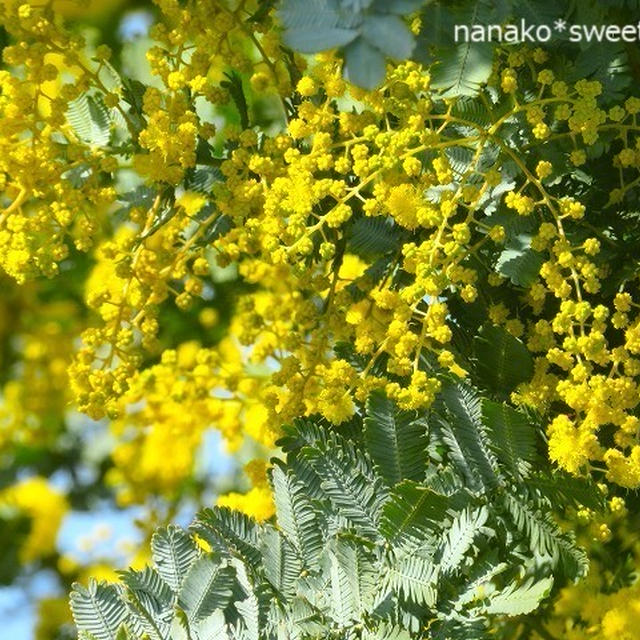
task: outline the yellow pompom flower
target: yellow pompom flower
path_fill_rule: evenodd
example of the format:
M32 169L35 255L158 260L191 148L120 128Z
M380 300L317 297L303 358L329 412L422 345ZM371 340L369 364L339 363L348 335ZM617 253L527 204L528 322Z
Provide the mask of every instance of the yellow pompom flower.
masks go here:
M14 508L29 519L30 525L29 533L20 550L20 555L23 562L28 563L53 553L56 547L56 540L59 528L69 508L67 501L63 494L51 486L47 479L36 476L22 481L0 492L0 505L5 507Z

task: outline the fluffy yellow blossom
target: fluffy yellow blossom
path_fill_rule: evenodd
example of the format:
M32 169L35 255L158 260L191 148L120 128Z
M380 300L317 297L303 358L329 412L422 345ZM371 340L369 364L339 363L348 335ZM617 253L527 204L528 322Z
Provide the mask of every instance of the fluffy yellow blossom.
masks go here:
M30 528L28 534L20 549L21 560L26 563L45 557L53 553L56 547L56 540L59 528L69 508L64 495L52 487L46 478L36 476L22 481L0 492L0 507L15 509L20 516L28 517Z
M218 497L217 505L223 507L228 507L246 514L260 521L268 520L273 514L275 509L273 503L270 489L265 487L254 487L245 494L234 492Z
M408 184L403 184L391 188L387 197L386 206L389 212L400 225L409 229L414 229L418 224L418 209L421 204L420 199L413 186Z
M217 502L218 506L226 507L243 512L259 521L267 520L274 514L275 510L267 478L267 469L263 460L253 460L246 465L244 469L253 486L247 493L232 492L218 497Z
M549 454L550 458L572 473L576 473L580 471L588 461L588 456L583 445L582 437L579 431L576 427L566 415L560 415L553 420L548 429L549 437Z

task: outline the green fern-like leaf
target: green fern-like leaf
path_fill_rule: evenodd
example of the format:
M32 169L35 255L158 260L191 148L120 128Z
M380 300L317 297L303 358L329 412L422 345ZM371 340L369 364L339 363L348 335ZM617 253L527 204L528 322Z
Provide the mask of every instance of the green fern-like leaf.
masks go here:
M199 621L192 626L197 637L204 640L232 640L229 633L228 626L223 613L220 609L204 619Z
M365 257L371 256L377 258L382 254L396 250L399 246L402 235L398 228L393 224L392 220L382 217L363 217L356 220L350 228L348 240L349 245L349 249L353 252Z
M430 489L419 485L411 481L405 481L395 487L384 506L380 526L381 532L391 544L409 547L414 547L424 543L437 528L437 524L444 520L452 503L451 498L436 493Z
M265 576L274 589L285 597L291 597L295 591L295 583L302 570L302 563L292 544L275 528L269 527L262 533L261 546Z
M198 548L193 540L188 534L178 527L171 525L165 528L157 530L152 539L152 558L159 574L170 587L174 593L178 592L191 566L199 556Z
M494 391L505 397L521 383L529 380L533 374L533 360L531 355L524 344L501 327L488 325L483 327L474 341L475 356L477 361L477 371L482 380Z
M468 508L456 515L437 553L441 573L448 574L454 572L459 568L477 536L484 531L483 527L487 520L489 513L485 506L476 509Z
M360 619L364 612L371 608L378 585L378 572L375 567L373 557L367 553L365 547L353 540L346 537L340 537L331 542L327 549L330 581L329 586L331 593L331 615L337 623L343 626L347 625L349 621Z
M521 585L511 585L502 591L492 594L490 603L486 608L487 613L494 614L503 614L509 616L514 616L529 613L536 609L540 603L549 593L553 584L553 578L549 577L537 581L531 580Z
M182 584L177 602L187 615L189 622L193 623L205 619L216 611L224 609L231 599L233 593L232 588L234 584L234 570L229 566L221 563L220 558L210 553L199 558L191 566Z
M66 115L67 120L76 135L83 141L93 146L102 147L109 144L111 123L108 110L101 97L84 94L70 102Z
M451 610L456 611L465 605L475 602L483 598L487 585L491 585L491 580L509 568L508 562L500 562L496 548L494 547L484 552L482 556L475 558L466 583L462 587L451 601Z
M527 477L526 488L529 493L545 500L551 505L569 505L579 508L586 507L595 511L603 509L604 496L592 482L582 478L577 478L565 472L545 470L544 472L536 472Z
M560 564L564 567L567 575L574 577L580 577L585 575L588 569L588 560L584 550L576 546L572 535L562 531L549 512L543 511L541 507L532 504L520 496L505 494L504 499L505 506L519 530L528 540L531 551L536 554L542 559L547 558L555 565Z
M367 416L364 421L365 437L368 451L381 474L391 487L404 480L423 480L426 468L427 426L426 420L417 418L414 413L397 411L393 403L381 392L373 392L367 401Z
M364 630L362 638L364 640L411 640L411 636L407 631L400 628L387 625L381 625L376 631L370 631Z
M463 96L456 100L452 107L452 114L457 118L482 126L489 126L493 121L492 115L487 107L487 102L477 97Z
M132 626L134 632L141 635L145 633L153 640L163 640L165 636L172 618L176 595L155 569L148 567L141 571L129 570L120 574L120 578L129 590L127 600L136 620Z
M191 530L197 534L210 544L212 548L226 555L242 558L251 566L258 566L261 560L261 554L259 546L259 527L253 519L244 514L225 507L217 507L213 509L206 509L201 512L191 526Z
M443 437L453 461L457 464L466 477L470 487L478 487L493 488L500 483L500 475L498 461L492 449L488 435L482 419L482 407L480 397L469 387L461 385L454 386L450 385L444 388L441 394L444 419L441 423Z
M465 96L472 96L476 94L484 83L488 80L492 69L493 49L490 43L476 42L464 42L451 49L446 51L434 70L432 81L434 87L443 90L443 95L448 97Z
M318 513L304 491L304 487L282 468L281 464L275 464L271 475L278 525L296 549L304 565L313 565L322 551L323 543Z
M536 444L536 429L529 421L526 416L503 404L484 399L482 403L482 416L492 442L492 448L502 464L517 478L527 473L537 457Z
M351 448L336 452L330 448L322 449L309 449L304 451L305 459L309 461L322 483L322 490L340 515L348 520L365 535L374 538L378 536L378 522L381 506L384 501L385 493L382 483L363 456Z
M434 606L437 600L438 565L430 558L410 553L392 564L387 573L385 585L403 597L413 602L430 608Z
M531 248L531 235L524 233L516 236L509 237L503 250L497 260L495 268L498 273L508 278L517 286L525 288L531 286L537 279L544 260L543 254Z
M127 619L127 609L120 597L120 593L116 585L102 584L91 579L87 587L75 583L70 602L75 624L79 630L89 633L96 640L118 640L118 631Z

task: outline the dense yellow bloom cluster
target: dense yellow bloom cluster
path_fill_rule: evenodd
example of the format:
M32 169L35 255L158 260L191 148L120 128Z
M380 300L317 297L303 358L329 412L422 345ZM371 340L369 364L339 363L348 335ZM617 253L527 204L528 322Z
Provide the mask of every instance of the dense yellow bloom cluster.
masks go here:
M600 572L594 571L594 578L585 581L578 586L567 589L560 597L553 612L559 619L548 626L554 637L561 637L570 640L586 640L592 638L604 640L635 640L638 636L638 625L640 621L640 587L636 585L620 589L612 593L603 593L600 576ZM544 637L536 635L536 638Z
M28 518L30 528L29 533L20 550L20 555L23 562L28 563L53 553L55 549L56 539L59 527L68 509L67 501L61 493L52 487L46 479L41 477L33 477L22 481L0 492L0 507L4 509L15 509L19 515Z
M609 500L607 513L597 515L585 509L578 511L576 521L578 536L582 543L591 547L592 556L590 573L582 582L564 588L555 601L548 619L544 624L544 630L554 638L565 638L569 640L586 640L590 639L607 640L636 640L640 635L640 587L634 580L630 586L625 574L634 571L640 557L640 547L635 528L635 517L626 508L624 499L615 496ZM625 564L609 563L612 557L619 557L629 554ZM539 640L548 637L542 633L534 633L533 637Z
M105 209L115 198L115 190L102 179L112 168L104 165L105 153L97 147L88 144L66 122L65 111L93 83L104 88L99 76L100 66L92 69L84 54L84 39L61 30L50 5L34 6L9 2L0 6L0 22L17 43L3 48L3 59L6 64L22 70L18 73L0 72L0 117L2 121L2 139L0 143L0 183L8 203L0 214L1 267L19 282L41 273L51 276L57 273L59 263L69 255L70 241L77 249L86 250L91 246Z
M149 494L173 495L192 477L204 430L212 428L219 430L231 451L241 444L243 433L268 446L273 447L273 434L265 423L266 414L253 394L256 388L254 384L241 384L235 397L223 392L242 371L240 351L228 338L215 351L201 348L196 342L184 343L176 350L165 350L160 363L134 375L120 401L119 417L111 422L111 428L117 443L112 454L116 466L109 473L107 480L118 489L118 500L123 504L144 501ZM218 390L218 395L211 394L211 389Z
M544 412L559 399L572 411L554 418L549 428L551 457L566 469L578 474L594 461L605 462L610 479L629 488L640 485L634 409L637 403L636 321L628 316L632 303L629 294L618 294L615 314L588 299L599 293L608 265L598 259L602 242L594 236L575 243L565 230L585 216L585 206L571 197L552 195L544 184L554 171L547 160L530 169L517 154L499 141L500 126L507 118L523 113L536 139L565 136L586 147L597 142L599 132L624 127L627 149L618 156L621 166L637 168L637 100L607 113L598 107L599 82L579 81L571 88L546 69L539 71L540 98L518 106L488 129L434 107L428 75L409 62L390 71L384 89L367 95L350 89L362 106L358 113L337 112L331 108L335 97L347 91L330 56L312 69L297 88L304 97L286 131L260 144L249 133L239 136L240 146L222 166L227 182L216 194L216 205L236 222L235 228L214 243L225 262L240 261L240 273L251 282L259 282L274 297L265 311L252 304L240 339L253 346L267 329L273 334L269 351L260 343L260 354L280 359L285 375L272 405L274 422L317 410L335 423L344 420L351 413L349 395L361 400L371 388L382 387L405 408L428 407L438 389L438 381L419 368L421 354L432 350L443 367L464 376L453 354L444 348L451 339L447 306L436 298L454 289L466 304L476 301L478 273L468 260L486 242L502 243L505 230L482 211L494 188L503 178L500 165L483 168L483 152L492 144L498 145L523 174L523 182L503 197L505 205L524 217L543 218L530 246L546 256L538 277L523 294L523 301L538 315L555 305L554 316L525 326L508 312L497 322L522 339L538 357L534 379L515 394L514 399ZM341 287L340 267L349 256L342 253L343 233L355 210L369 217L387 215L408 232L420 231L420 241L406 241L397 260L407 277L399 287L390 267L386 279L373 283L366 269L346 287ZM325 362L331 343L351 340L368 363L357 377L346 362ZM471 149L472 163L463 175L455 174L446 151ZM389 374L411 377L408 389L370 372L382 356ZM280 297L273 275L299 296L297 313ZM597 435L607 423L618 426L613 446L603 447ZM527 56L509 56L510 69L524 65ZM325 266L305 259L318 247ZM380 124L379 115L392 113L397 124ZM546 55L535 50L530 61L543 66ZM410 91L417 98L411 102L395 98ZM342 381L342 389L326 390L334 379ZM622 192L634 185L623 174ZM282 323L275 308L296 324ZM279 327L286 327L287 335L277 340ZM283 346L288 356L283 360L277 353ZM617 331L626 328L620 344Z
M227 494L219 496L217 502L218 506L228 507L243 512L259 521L263 521L271 517L275 512L275 508L271 494L271 490L268 483L265 463L259 460L255 460L245 465L245 472L249 477L253 486L247 493L243 494L236 492L231 492Z
M473 259L488 243L500 247L509 232L485 212L488 204L500 203L534 226L531 247L545 257L538 275L515 304L496 303L488 317L522 339L536 356L535 376L512 397L545 413L556 401L565 408L549 419L550 456L571 473L581 473L591 464L604 465L611 480L627 487L640 486L640 447L635 416L640 345L640 321L632 295L621 290L611 307L589 301L598 295L608 266L600 257L603 239L567 233L586 216L585 206L573 197L554 195L547 185L554 176L553 162L538 159L533 166L502 140L502 127L516 117L525 121L535 147L566 137L573 145L570 160L579 166L603 132L617 132L625 142L613 161L620 168L621 184L610 196L613 206L633 187L640 162L636 118L640 105L634 97L606 112L598 106L599 82L580 80L572 86L554 77L542 50L510 52L491 81L514 100L512 109L497 116L487 107L492 124L479 124L430 89L429 73L410 61L390 70L383 88L366 93L344 83L338 59L325 54L299 78L307 63L296 57L288 67L279 55L277 33L245 19L244 3L233 9L201 2L188 7L166 0L157 3L165 19L151 30L157 44L148 51L149 66L166 90L146 89L137 126L123 103L123 85L106 86L101 74L110 52L100 47L88 62L82 40L61 29L48 8L6 6L2 22L21 45L4 49L6 63L24 69L24 78L6 73L2 80L7 148L3 156L7 204L2 220L7 245L5 270L20 281L38 270L53 275L71 240L83 250L102 223L100 212L115 196L107 178L119 169L109 150L78 138L64 116L69 104L88 88L123 119L139 146L132 165L155 191L147 204L130 207L128 220L100 245L97 264L87 283L86 300L102 321L82 334L84 343L69 372L79 407L93 417L111 416L121 441L114 456L123 470L134 460L152 460L176 434L189 430L183 459L163 479L150 463L125 473L133 484L175 487L190 470L202 427L216 425L232 444L243 431L242 397L253 396L272 429L296 416L319 412L334 423L344 422L372 389L382 388L405 409L428 407L439 390L438 372L467 373L451 345L453 329L446 297L475 304L481 280L500 286L499 274L484 271ZM147 354L158 355L162 305L172 298L183 311L207 296L212 265L236 264L241 279L253 288L238 299L230 334L251 364L225 374L215 349L193 355L194 365L208 373L196 376L163 356L162 364L140 371ZM241 123L219 132L195 102L205 102L214 110L233 96L233 80L220 75L220 62L226 55L234 69L250 74L252 89L276 100L297 91L280 128L259 136L241 113ZM344 249L357 225L391 219L400 250L371 262ZM230 149L218 164L224 178L205 194L176 196L173 187L212 159L198 150L214 139ZM190 428L162 413L152 395L181 398L175 387L196 378L199 428ZM518 74L532 73L539 95L525 99L518 92ZM362 366L331 351L340 342L352 342ZM498 190L510 163L519 172L518 183L506 192ZM518 318L518 305L526 304L542 319L524 324ZM604 444L598 434L607 424L616 426L613 442ZM40 87L59 79L55 98ZM238 404L218 399L220 389L232 394ZM462 172L454 162L461 153L469 158ZM126 406L141 402L145 406L129 415ZM61 56L67 72L55 65L53 55ZM57 141L62 134L67 144L62 156ZM502 161L488 161L493 148ZM340 109L345 99L357 108Z
M81 325L79 305L70 300L45 302L47 288L36 285L18 287L7 279L2 284L5 294L0 311L0 341L2 345L2 365L5 370L0 403L0 459L4 460L14 446L41 448L53 445L63 429L70 398L67 372L71 359L75 340Z

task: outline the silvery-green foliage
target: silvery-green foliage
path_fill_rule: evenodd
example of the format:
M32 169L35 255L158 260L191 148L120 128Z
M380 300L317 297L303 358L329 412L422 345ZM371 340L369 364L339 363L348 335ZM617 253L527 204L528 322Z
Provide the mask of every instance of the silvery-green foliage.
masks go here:
M373 88L381 83L385 73L385 58L403 60L410 57L416 42L403 17L420 8L425 0L283 0L278 13L285 30L284 35L285 43L293 49L303 53L313 53L338 47L343 49L346 77L355 84L365 88Z
M557 498L597 506L598 497L583 486L576 495L563 477L549 473L541 483L538 471L545 464L537 452L537 426L509 406L483 398L470 386L448 385L429 413L401 411L379 391L369 397L364 418L356 416L345 428L333 429L318 419L305 419L286 429L280 443L285 459L275 460L270 474L277 514L273 522L261 523L224 507L201 511L188 533L174 526L159 530L152 540L153 566L141 571L124 571L120 584L76 586L71 598L71 606L81 637L91 640L266 640L318 638L483 638L496 616L519 616L535 610L551 590L586 573L586 558L571 536L556 525L552 505Z

